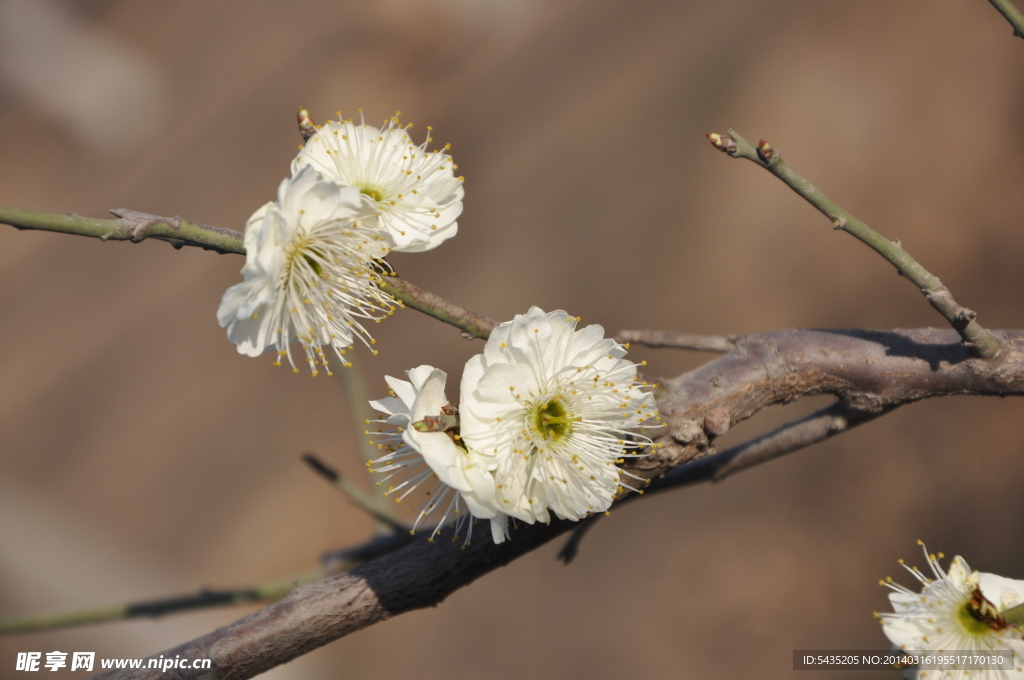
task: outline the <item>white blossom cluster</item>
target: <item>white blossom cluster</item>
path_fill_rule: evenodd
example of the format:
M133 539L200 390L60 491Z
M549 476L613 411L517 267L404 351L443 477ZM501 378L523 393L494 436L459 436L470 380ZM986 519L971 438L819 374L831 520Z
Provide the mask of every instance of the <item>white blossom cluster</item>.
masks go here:
M913 666L904 670L904 677L910 680L995 680L1024 679L1024 642L1017 617L1010 617L1009 610L1024 604L1024 581L971 570L963 557L955 556L945 571L939 561L944 555L929 554L920 540L931 575L899 562L924 586L919 594L886 578L880 583L894 591L888 596L895 612L876 614L894 649L933 653L936 659L951 659L950 663L940 663L929 671ZM988 657L1007 652L1013 659L1012 668L966 667L956 661L967 654Z
M385 493L400 501L418 488L429 496L413 523L413 533L438 510L439 519L430 540L445 524L453 524L456 536L466 524L468 543L474 518L490 520L493 540L500 543L510 536L509 521L549 523L552 516L576 521L592 513L606 511L633 475L618 466L652 441L634 431L659 419L651 390L637 381L637 365L625 360L626 348L607 338L599 325L577 329L578 317L533 308L492 330L483 353L471 359L464 369L458 408L447 403L444 372L426 365L407 371L410 381L388 378L392 396L370 403L388 416L372 440L384 453L367 464L389 484ZM428 152L430 136L416 146L395 115L380 128L347 120L329 121L319 128L308 124L300 108L300 127L308 140L291 164L292 176L280 182L277 200L258 209L246 223L243 281L225 291L217 318L240 353L253 356L276 349L278 366L285 359L298 372L291 345L299 343L314 376L330 364L323 347L331 348L343 365L350 366L344 355L357 338L369 347L375 342L365 325L391 314L399 303L380 289L383 274L392 272L383 258L391 251L418 252L433 249L456 234L464 191L447 148Z
M255 357L272 348L298 372L290 347L295 341L301 345L314 377L320 366L330 373L323 347L331 347L342 364L349 364L343 356L357 337L368 346L375 342L363 323L380 320L393 312L398 303L379 289L380 274L390 271L383 259L390 251L415 252L433 249L456 234L463 196L462 177L454 177L455 164L445 150L427 151L431 138L416 146L395 115L382 128L346 121L328 122L312 135L292 163L292 177L281 181L276 202L267 203L251 216L245 227L246 264L241 271L244 281L226 290L217 317L240 353Z
M391 395L369 404L386 415L377 430L364 432L383 455L366 463L371 472L385 475L378 484L399 503L418 490L428 498L416 511L412 533L434 518L430 541L446 526L453 528L452 541L469 545L475 522L488 519L494 544L510 538L510 523L550 523L553 517L575 521L608 509L624 488L641 492L628 479L647 482L619 466L645 448L658 446L637 430L661 423L651 386L638 381L637 364L624 359L627 347L605 337L602 326L577 327L579 318L534 307L491 331L484 350L465 364L457 407L446 400L446 373L426 364L407 371L408 381L387 377ZM447 147L428 151L430 127L425 141L415 145L395 114L380 128L339 118L322 126L307 125L300 108L300 126L307 140L291 164L292 176L280 182L277 199L259 208L245 224L243 281L224 292L217 318L240 353L255 357L272 348L298 372L290 346L299 342L314 376L330 364L323 348L330 347L341 360L357 338L368 346L375 343L364 323L380 321L401 304L380 289L381 275L393 273L384 258L392 251L419 252L433 249L456 234L464 191ZM1024 678L1024 582L972 570L958 555L944 571L937 556L925 553L931 577L914 567L906 568L923 586L920 594L886 579L894 612L876 614L895 649L919 652L975 654L1010 651L1014 667L999 669L963 668L958 661L904 669L908 680Z
M400 501L422 485L429 497L415 518L414 531L437 510L441 514L430 540L444 525L454 523L456 542L466 525L465 542L470 540L474 518L490 520L492 538L497 544L509 537L509 520L550 523L552 513L560 519L578 520L592 513L606 511L625 485L622 476L640 479L616 466L651 442L649 438L629 431L660 421L650 388L637 381L637 365L625 360L626 348L606 337L598 324L576 329L577 319L561 311L546 313L535 307L492 330L483 353L470 359L463 372L458 408L448 404L444 391L447 374L428 365L408 370L409 382L388 377L392 396L370 403L388 416L382 423L391 427L372 433L376 445L387 453L367 465L373 473L385 473L386 493Z

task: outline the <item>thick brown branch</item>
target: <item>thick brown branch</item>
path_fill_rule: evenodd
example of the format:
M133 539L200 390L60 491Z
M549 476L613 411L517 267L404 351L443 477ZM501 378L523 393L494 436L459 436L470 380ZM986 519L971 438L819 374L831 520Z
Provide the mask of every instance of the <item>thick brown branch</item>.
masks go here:
M651 456L637 459L629 469L655 480L681 464L713 453L714 434L773 404L788 402L806 395L829 393L841 399L840 404L739 450L732 460L734 466L761 461L836 433L905 404L931 397L957 394L1024 395L1024 331L995 332L1006 348L1003 360L996 364L975 358L950 330L912 330L885 332L850 330L799 330L752 335L738 339L734 350L694 371L660 383L656 397L667 423L657 440L664 446ZM299 588L282 600L227 627L163 653L163 657L210 657L220 679L248 678L345 635L405 611L435 605L453 591L578 525L571 522L556 522L550 526L524 526L513 533L513 540L494 546L485 535L462 551L458 545L418 542L342 576ZM115 671L102 678L194 678L181 669L165 675L146 669ZM837 415L847 420L841 427Z
M724 451L675 468L646 488L649 493L703 481L720 481L735 473L818 443L877 417L886 412L869 413L854 410L841 402L820 410L804 418L782 426L771 432Z
M522 526L513 533L513 540L495 546L485 534L462 550L460 540L454 543L441 539L432 543L422 540L346 574L298 588L282 600L228 626L164 652L164 657L212 658L217 680L234 680L252 677L306 653L330 641L410 610L436 605L456 589L540 546L575 526L573 522L559 521L549 525ZM114 671L96 677L101 678L148 678L166 680L199 677L210 671L141 669Z
M875 414L925 398L957 394L1002 395L1024 395L1024 333L1017 331L992 331L1005 346L1005 365L978 359L953 331L925 329L886 332L858 330L818 330L782 331L740 337L735 350L679 378L659 381L658 405L669 426L659 440L664 446L656 455L632 460L629 470L654 480L680 464L711 453L714 434L705 419L713 411L725 411L729 424L739 423L766 407L814 394L833 394L855 411Z
M736 337L695 334L664 330L622 330L616 335L616 340L621 343L633 343L655 348L672 348L723 353L731 351L735 345Z
M771 432L719 453L712 454L675 468L645 488L646 493L658 492L704 481L720 481L732 474L769 461L789 453L808 447L881 415L873 413L869 414L853 411L840 401L804 418L784 425ZM568 565L576 556L583 538L602 515L597 514L590 517L576 526L557 557ZM635 494L630 494L621 499L627 503L642 497Z
M0 618L0 635L26 633L143 617L153 618L195 610L224 606L276 601L301 585L320 581L326 577L348 572L355 567L400 549L413 541L407 530L393 535L377 535L362 544L326 554L321 561L321 567L309 573L250 587L220 590L203 589L196 593L113 606L43 615Z

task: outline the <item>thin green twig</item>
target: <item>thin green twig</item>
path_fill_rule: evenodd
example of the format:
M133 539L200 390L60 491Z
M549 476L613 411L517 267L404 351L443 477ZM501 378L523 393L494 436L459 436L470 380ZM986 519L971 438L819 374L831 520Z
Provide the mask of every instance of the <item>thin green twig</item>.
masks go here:
M10 224L20 229L37 229L99 238L103 240L125 240L136 242L151 238L170 242L176 249L185 246L193 246L221 253L233 253L244 254L243 233L193 222L176 217L162 217L121 208L110 211L119 219L106 219L88 218L73 214L55 214L0 206L0 222Z
M988 0L1006 19L1010 23L1014 30L1014 35L1024 38L1024 15L1008 0Z
M976 321L976 313L958 304L947 287L905 251L898 241L890 241L831 200L806 179L784 163L780 153L763 139L756 147L731 129L724 135L712 133L707 136L715 147L735 158L745 158L768 170L831 220L836 229L846 231L873 249L893 265L901 275L911 280L921 291L929 302L961 336L964 342L978 356L989 361L1001 356L1002 344Z
M341 383L352 420L352 430L356 438L356 449L361 465L380 456L375 444L364 435L364 428L375 417L369 405L370 398L366 386L363 372L358 364L354 364L334 373ZM340 474L317 461L313 468L325 475L324 470L329 470L333 475L335 485L358 506L364 508L374 518L375 532L389 534L394 533L397 525L402 528L394 514L394 508L387 498L379 494L364 494L360 488L346 479L342 478ZM388 519L382 521L377 515L382 515ZM306 463L314 464L307 458Z
M470 311L418 287L406 280L397 277L383 276L383 282L378 285L381 289L407 306L459 328L468 339L477 338L486 339L498 322Z
M293 579L278 580L254 587L225 590L214 590L204 589L194 594L138 602L125 605L89 609L46 615L0 618L0 635L33 632L143 617L154 618L169 614L221 606L257 603L268 603L281 599L297 586L318 581L329 575L322 568ZM358 563L354 562L343 571L353 568Z
M387 528L386 533L408 534L411 529L398 521L392 512L389 504L381 508L375 496L368 494L344 477L334 469L323 463L313 453L305 453L301 458L315 471L333 484L355 505L371 516L378 523Z
M0 618L0 635L26 633L144 617L157 618L165 615L215 607L262 603L267 604L283 598L298 586L319 581L327 577L347 572L359 565L403 547L413 540L409 528L399 522L389 514L375 509L373 498L341 477L338 473L307 453L302 457L312 468L333 483L355 504L389 529L387 534L378 534L359 546L331 552L324 555L320 568L292 578L275 580L257 586L222 590L203 589L196 593L144 601L122 605L86 609L61 613Z
M0 223L9 224L19 229L44 230L110 240L125 240L137 243L149 238L167 241L177 248L192 246L221 253L245 254L243 232L195 223L176 217L162 217L125 209L111 210L119 219L88 218L73 214L55 214L0 206ZM469 338L487 338L497 322L474 313L396 276L383 276L379 288L407 306L459 329Z

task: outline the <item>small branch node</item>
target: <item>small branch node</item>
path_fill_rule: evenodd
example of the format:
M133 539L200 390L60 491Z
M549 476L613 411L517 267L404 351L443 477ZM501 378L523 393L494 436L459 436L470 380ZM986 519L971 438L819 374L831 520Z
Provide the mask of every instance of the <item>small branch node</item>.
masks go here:
M690 444L704 438L704 429L695 420L685 420L672 428L670 435L677 443L684 445Z
M835 230L841 230L845 229L847 223L847 219L841 216L836 218L832 219L832 223Z
M460 337L466 340L476 340L475 336L466 331L460 331Z
M709 411L704 418L704 428L710 435L716 437L724 435L729 429L731 422L730 414L726 409L720 408L716 408Z
M943 284L939 283L937 286L929 290L923 291L926 297L933 305L940 300L951 300L951 294L948 288Z
M957 312L956 320L960 323L966 326L966 325L977 317L977 312L967 308L963 308Z
M127 230L130 242L137 243L147 238L149 228L158 224L166 224L176 230L180 230L181 218L177 216L172 218L162 217L128 209L120 208L108 211L121 219L123 227Z

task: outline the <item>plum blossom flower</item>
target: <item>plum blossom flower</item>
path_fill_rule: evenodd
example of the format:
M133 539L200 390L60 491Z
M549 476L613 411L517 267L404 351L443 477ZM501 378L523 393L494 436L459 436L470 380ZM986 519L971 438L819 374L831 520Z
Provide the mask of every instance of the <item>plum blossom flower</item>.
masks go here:
M370 441L386 454L367 463L370 472L387 474L377 485L391 482L384 493L400 502L420 486L424 486L428 499L418 512L413 527L413 533L436 511L441 513L429 540L433 540L445 524L453 523L455 530L454 542L458 540L463 527L467 527L465 538L466 545L470 541L474 521L464 512L467 508L472 517L491 520L492 538L501 543L508 535L506 518L496 509L494 480L487 468L491 462L488 457L466 448L454 427L447 431L421 431L412 426L427 419L456 415L457 409L449 404L444 392L447 375L442 371L426 364L407 371L410 381L386 377L392 396L371 402L371 406L389 416L384 420L375 422L389 426L381 431L365 433L375 438Z
M330 373L323 346L330 346L344 365L349 365L343 356L356 337L369 346L375 342L361 321L379 321L399 304L377 287L380 265L376 260L388 253L388 240L377 230L375 212L366 205L357 188L343 186L331 179L320 179L312 168L306 168L280 183L277 201L265 204L248 219L245 231L246 264L241 270L244 281L229 288L223 295L217 318L240 353L256 357L272 346L277 348L277 366L284 356L298 373L290 347L293 341L300 342L314 377L321 365Z
M450 146L428 151L431 127L427 128L427 139L419 145L413 143L408 133L408 125L401 125L396 113L381 129L364 123L357 125L351 120L328 121L306 142L292 164L293 173L306 166L311 166L322 176L357 188L377 213L379 228L391 239L393 251L416 252L433 249L457 233L456 218L462 213L463 177L454 177L455 164L446 152Z
M1023 678L1024 644L1019 627L1002 617L1008 609L1024 603L1024 581L1008 579L997 575L972 571L961 556L954 557L947 572L938 562L943 555L929 554L924 550L931 576L900 562L923 586L920 593L895 583L889 578L879 582L894 591L888 596L895 612L877 614L885 634L897 649L942 653L957 651L984 653L999 650L1013 650L1015 658L1013 670L986 668L970 670L945 663L934 670L923 670L913 667L905 669L904 676L910 680L987 680Z
M578 520L593 512L606 511L623 485L619 464L652 441L627 429L642 427L651 418L660 420L652 394L637 381L637 364L625 360L626 348L605 337L603 327L594 324L577 331L578 320L563 311L547 313L535 307L492 330L483 354L471 358L463 372L460 403L461 435L469 448L493 457L497 507L510 516L529 523L550 521L549 509L558 517Z

